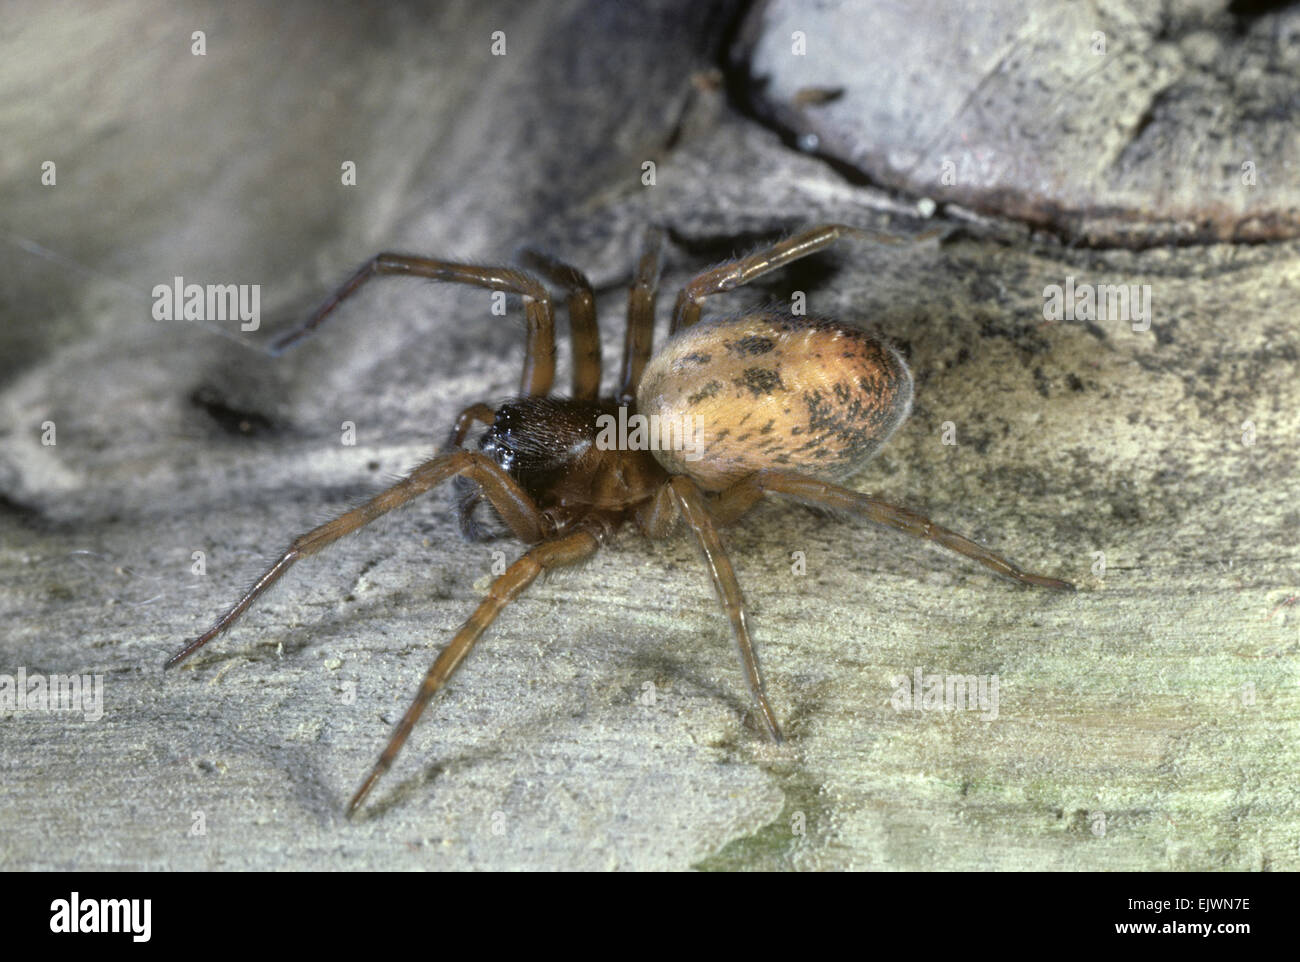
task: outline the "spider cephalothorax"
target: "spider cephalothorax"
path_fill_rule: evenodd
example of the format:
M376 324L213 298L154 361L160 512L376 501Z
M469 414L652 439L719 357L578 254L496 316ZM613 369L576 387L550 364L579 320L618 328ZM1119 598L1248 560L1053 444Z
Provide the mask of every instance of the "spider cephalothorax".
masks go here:
M403 274L515 292L524 298L527 345L520 395L497 406L475 403L459 414L443 451L368 502L300 536L223 617L166 662L171 668L225 630L293 564L451 478L461 488L460 519L467 537L483 537L474 510L486 500L510 533L531 547L492 583L487 596L436 659L384 751L347 808L354 812L396 756L424 709L502 609L544 571L586 559L629 520L648 538L664 537L681 518L695 536L727 616L756 708L773 739L782 737L758 670L740 589L717 530L770 493L870 520L945 546L1023 584L1073 590L1067 582L1023 572L1005 559L911 511L876 500L834 483L859 469L910 413L913 381L902 358L882 340L850 324L767 309L701 322L701 302L826 246L840 236L867 233L841 225L823 225L694 277L678 296L667 341L651 356L655 298L661 262L662 233L650 230L633 279L619 388L614 398L598 399L602 360L591 287L581 272L537 252L525 252L525 265L566 291L574 353L572 397L550 397L555 365L554 319L547 287L530 273L511 267L482 267L396 254L380 254L363 266L308 321L276 342L280 350L309 333L362 283L377 275ZM474 451L463 447L475 423L486 425Z

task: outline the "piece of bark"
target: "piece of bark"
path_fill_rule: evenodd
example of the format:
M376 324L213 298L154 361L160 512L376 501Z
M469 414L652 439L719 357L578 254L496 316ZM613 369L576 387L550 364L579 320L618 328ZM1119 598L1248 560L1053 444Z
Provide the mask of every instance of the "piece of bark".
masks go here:
M1006 1L962 5L933 0L909 4L767 0L753 7L734 55L751 77L753 109L788 131L793 142L841 162L875 184L1035 225L1075 244L1133 247L1211 241L1265 241L1298 236L1300 222L1300 7L1213 2L1172 5L1151 1L1125 4Z

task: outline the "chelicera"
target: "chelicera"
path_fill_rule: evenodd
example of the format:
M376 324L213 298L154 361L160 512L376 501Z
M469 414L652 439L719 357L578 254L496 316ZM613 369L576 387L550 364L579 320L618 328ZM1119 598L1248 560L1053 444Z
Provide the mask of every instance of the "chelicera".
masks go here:
M583 561L629 520L648 538L664 538L682 518L697 542L730 625L746 681L767 732L779 742L782 732L766 696L748 627L745 601L717 529L736 520L767 495L778 495L839 514L856 516L941 545L1022 584L1073 591L1067 581L1026 573L1003 557L909 510L881 502L837 483L860 469L911 412L912 378L901 356L882 340L852 325L768 309L701 321L702 302L710 295L734 289L849 235L897 240L832 223L816 227L700 274L683 287L676 301L668 338L652 356L656 295L662 260L663 232L648 230L630 290L622 364L615 397L600 399L601 355L592 288L582 272L536 251L524 251L521 268L475 266L387 252L370 259L304 323L275 341L276 353L312 332L340 303L373 277L399 275L462 283L518 294L523 300L528 340L519 395L496 407L477 402L459 413L443 451L370 500L298 537L215 624L170 658L164 667L174 667L229 627L296 563L452 478L462 484L461 525L467 536L480 534L473 514L484 499L527 550L490 584L489 593L433 663L380 757L347 806L352 814L391 765L422 713L503 609L545 571ZM566 292L574 359L571 397L551 397L555 363L554 313L547 287L537 275ZM636 415L677 427L681 445L633 444L635 431L609 444L611 420ZM463 446L475 424L486 424L475 451Z

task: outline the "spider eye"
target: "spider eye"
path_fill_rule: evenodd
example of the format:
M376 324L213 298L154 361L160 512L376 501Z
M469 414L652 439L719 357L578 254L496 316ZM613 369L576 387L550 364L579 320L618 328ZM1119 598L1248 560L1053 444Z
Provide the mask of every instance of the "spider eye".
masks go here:
M517 477L518 457L507 436L508 432L499 432L495 424L482 437L479 444L480 450L494 461L504 470L513 477Z

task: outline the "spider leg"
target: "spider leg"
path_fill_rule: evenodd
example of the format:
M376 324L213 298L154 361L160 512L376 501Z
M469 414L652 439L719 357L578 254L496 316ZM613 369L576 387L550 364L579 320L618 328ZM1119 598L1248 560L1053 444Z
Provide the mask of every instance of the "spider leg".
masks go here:
M534 546L509 566L490 586L488 596L460 628L429 669L412 703L396 726L384 751L348 805L347 814L351 815L362 803L378 780L391 766L431 699L453 674L479 639L506 605L516 598L546 570L576 563L594 554L600 545L598 534L591 528L582 528Z
M648 538L657 539L667 536L671 531L679 515L671 485L665 482L652 497L638 505L634 510L633 516L643 534Z
M626 333L619 391L617 395L620 404L628 405L632 403L643 371L651 355L658 284L662 268L663 230L657 227L649 227L644 234L641 253L632 285L629 291Z
M590 282L581 271L542 252L527 247L518 254L524 266L566 289L573 354L572 391L575 399L596 399L599 392L602 368L601 346L593 293Z
M748 687L774 741L782 741L781 731L767 699L749 631L745 603L733 569L708 511L704 497L695 482L681 474L667 482L678 507L701 547L720 601L731 623L734 638Z
M751 505L764 494L781 494L810 505L848 513L894 529L919 539L932 541L949 550L967 557L1003 576L1025 584L1075 592L1075 587L1071 582L1025 572L1005 558L959 534L936 524L918 513L868 497L846 488L816 479L778 472L760 472L737 483L730 492L723 493L734 506L747 501Z
M330 544L435 487L453 476L463 475L478 482L503 518L524 542L541 542L548 528L547 522L528 494L490 458L478 452L459 451L437 456L421 464L408 476L361 505L299 536L215 624L167 660L163 669L172 668L232 625L254 601L281 578L298 560L315 554Z
M825 224L811 228L747 256L730 261L696 276L680 291L675 305L670 334L696 323L700 318L702 301L707 296L737 288L761 276L824 248L843 236L861 237L881 243L905 243L927 239L938 235L941 231L930 231L915 237L905 237L855 228L841 224Z
M467 541L476 542L484 541L481 526L474 521L473 515L484 494L482 487L463 475L453 478L458 496L458 516L462 535ZM439 453L449 453L461 448L473 423L493 424L496 411L489 404L477 403L461 411L454 423L447 440Z
M452 451L461 447L470 428L473 423L480 423L491 425L495 417L495 411L490 405L483 403L477 403L466 408L460 413L455 421L443 450L445 452Z
M765 492L750 478L746 478L717 493L709 503L710 512L719 525L730 524L751 510L758 501L762 500Z
M394 253L380 253L365 263L342 285L301 325L282 334L272 342L271 351L276 355L314 331L339 304L372 278L383 275L404 275L465 284L523 295L527 333L526 353L521 382L521 392L530 395L546 395L550 390L554 379L555 357L554 320L550 296L542 283L525 272L509 267L478 266Z

